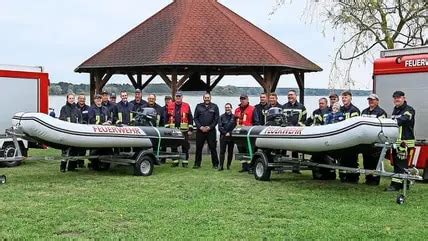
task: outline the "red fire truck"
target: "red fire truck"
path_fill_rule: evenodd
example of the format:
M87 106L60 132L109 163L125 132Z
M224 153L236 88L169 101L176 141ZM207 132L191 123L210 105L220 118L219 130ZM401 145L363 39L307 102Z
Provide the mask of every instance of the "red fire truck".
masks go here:
M392 93L397 90L405 92L408 103L416 110L415 122L416 148L413 163L417 168L424 170L423 178L428 181L428 88L428 46L411 48L388 50L382 51L379 59L375 60L374 64L373 87L374 92L379 95L381 101L381 106L390 114L393 108L392 101Z
M15 148L13 141L5 135L5 130L11 127L11 120L14 114L18 112L37 112L48 113L49 78L48 73L44 72L42 67L13 66L14 65L0 65L0 84L2 93L0 97L1 112L0 119L0 158L13 157L17 154ZM21 139L18 139L21 151L23 155L26 155L28 148L33 144ZM1 165L10 167L19 165L21 161L13 161L9 162L0 162Z

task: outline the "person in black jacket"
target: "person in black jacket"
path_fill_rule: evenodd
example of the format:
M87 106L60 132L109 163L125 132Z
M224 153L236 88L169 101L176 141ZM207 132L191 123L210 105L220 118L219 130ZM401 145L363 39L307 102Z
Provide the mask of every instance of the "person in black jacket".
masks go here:
M204 102L197 105L195 109L194 116L194 121L196 125L197 132L196 133L196 148L195 161L194 168L198 168L201 166L202 156L202 150L206 140L211 153L212 165L213 168L217 168L219 164L216 145L216 128L215 128L218 123L219 117L219 110L217 105L211 102L211 96L209 93L205 93L203 97Z
M107 107L102 105L102 96L100 95L96 95L94 99L95 104L89 108L88 113L88 120L89 124L101 125L104 124L111 124L109 114L108 108Z
M340 110L343 113L345 120L351 118L355 117L360 116L360 110L352 104L352 93L349 91L344 91L341 95L343 105ZM357 168L359 167L358 158L359 151L354 148L350 148L349 150L343 152L340 162L341 165L346 167ZM359 173L348 173L345 171L339 169L339 177L342 183L343 182L358 184L359 180Z
M77 106L81 112L82 114L82 119L81 123L84 124L88 124L88 115L89 105L86 104L86 99L85 95L81 94L78 97Z
M415 112L414 108L407 104L405 93L402 91L395 91L393 94L393 100L395 106L392 113L392 119L396 121L400 129L400 134L396 142L397 147L393 150L392 155L392 161L394 168L394 173L405 173L405 169L409 168L412 164L413 159L415 151L415 136L414 132L415 120ZM391 183L389 187L384 190L386 191L397 191L403 188L403 179L392 178ZM405 185L409 185L406 182Z
M65 121L73 123L81 123L82 121L82 116L81 112L75 103L75 98L74 94L68 94L66 104L61 108L60 113L59 119ZM79 155L80 151L80 150L72 148L70 148L67 150L62 150L63 154L67 153L68 150L68 156L75 156ZM69 161L68 164L68 169L69 171L73 171L76 169L77 165L77 161ZM62 160L60 164L60 171L64 173L67 169L67 162L66 160Z
M307 116L307 111L305 106L297 101L297 94L295 90L289 90L288 93L287 98L288 96L288 102L283 105L283 112L286 117L288 127L289 126L304 126ZM293 168L292 172L294 173L301 174L299 165L294 165ZM292 158L298 158L298 152L292 152Z
M319 108L313 111L312 116L307 119L305 123L306 126L315 125L322 125L326 124L326 120L329 113L330 113L330 109L328 108L327 99L324 97L319 99Z
M116 104L114 108L114 122L115 124L119 124L130 125L133 119L133 114L132 112L133 108L133 104L129 102L128 101L128 95L126 91L121 91L120 95L121 99L121 101Z
M265 125L268 111L270 107L269 103L268 102L268 95L265 93L261 93L260 96L260 103L256 105L255 106L254 114L253 117L253 121L254 125Z
M109 114L109 120L113 121L114 115L114 107L116 104L116 102L111 100L113 97L113 95L115 99L116 97L115 93L111 93L109 96L109 93L106 91L104 91L101 93L102 97L102 105L106 107L107 107Z
M164 121L164 112L163 107L162 107L156 103L156 95L152 93L148 95L148 97L147 106L145 107L152 108L156 111L156 122L155 120L156 125L154 126L161 126L163 127L165 122Z
M380 118L387 118L387 113L379 105L379 99L378 95L374 94L370 94L367 99L368 101L369 107L363 110L361 114L363 117ZM381 152L382 148L378 147L371 146L363 150L363 164L365 169L376 170L378 162ZM365 184L370 185L379 185L380 181L380 176L374 176L370 174L366 174L365 179L366 179Z
M230 166L233 158L234 143L231 137L233 129L235 128L236 124L235 118L232 112L232 105L229 103L225 103L225 113L220 116L219 124L220 138L220 160L219 171L223 170L226 149L228 154L227 157L227 170L230 170Z
M132 101L130 101L133 107L132 111L139 112L141 111L141 109L147 106L147 102L146 101L142 99L142 92L141 90L137 88L135 91L135 99ZM122 96L122 93L121 94Z

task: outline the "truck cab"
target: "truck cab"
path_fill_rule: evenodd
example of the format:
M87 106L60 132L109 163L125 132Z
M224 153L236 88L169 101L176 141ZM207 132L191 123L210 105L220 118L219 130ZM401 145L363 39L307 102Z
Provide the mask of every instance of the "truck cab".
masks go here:
M48 113L49 79L48 73L44 72L43 68L38 66L34 67L30 66L4 65L0 65L0 79L1 93L0 97L1 109L2 112L0 116L0 162L2 158L13 157L16 155L16 149L12 139L6 135L5 130L11 128L13 115L18 112L37 112ZM18 138L18 142L22 153L25 156L29 147L34 144ZM0 166L10 167L20 165L20 161L1 161Z
M373 90L380 98L382 108L390 115L393 109L392 100L392 93L397 90L401 90L405 93L408 104L416 110L415 121L416 148L413 163L418 168L424 170L423 178L428 181L428 102L427 98L428 90L428 46L421 46L412 48L396 49L381 51L380 58L376 59L374 63L373 82Z

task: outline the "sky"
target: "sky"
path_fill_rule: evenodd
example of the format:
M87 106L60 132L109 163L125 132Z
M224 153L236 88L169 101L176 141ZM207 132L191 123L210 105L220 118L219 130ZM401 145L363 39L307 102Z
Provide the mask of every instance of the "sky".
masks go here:
M173 0L69 0L65 1L51 0L36 1L32 0L1 0L0 27L1 31L0 44L0 64L43 66L50 75L51 82L89 83L89 75L84 73L75 73L74 69L91 56L170 3ZM326 34L322 35L322 26L317 23L309 23L302 17L305 6L305 1L292 1L282 7L273 15L269 15L273 8L276 0L218 0L224 5L262 29L323 68L323 72L311 73L305 75L306 88L328 88L328 82L329 72L336 44L333 40L333 31L328 28ZM356 83L353 89L371 89L372 61L365 64L356 64L352 72L352 76ZM257 82L250 77L239 77L232 76L222 80L220 85L258 86ZM293 76L288 75L281 77L278 87L297 87ZM116 76L111 81L117 83L130 83L126 76ZM341 87L339 83L336 88Z

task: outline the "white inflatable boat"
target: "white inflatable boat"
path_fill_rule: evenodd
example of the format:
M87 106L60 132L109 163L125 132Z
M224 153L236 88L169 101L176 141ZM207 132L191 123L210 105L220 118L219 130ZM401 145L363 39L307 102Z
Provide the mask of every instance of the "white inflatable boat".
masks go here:
M399 134L399 130L396 122L391 119L382 119L366 117L355 117L334 124L318 126L298 127L259 126L235 128L232 135L237 144L246 146L250 144L258 148L267 149L297 151L307 153L325 152L344 149L362 145L367 145L387 142L391 143L395 142Z
M13 116L12 122L13 126L17 128L17 131L39 142L39 143L58 148L67 147L73 147L89 149L94 148L112 148L131 147L146 148L157 147L160 142L162 146L179 146L184 139L182 134L178 129L158 128L146 126L123 126L123 127L103 125L91 125L70 123L54 118L42 113L18 113Z

